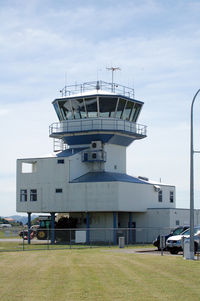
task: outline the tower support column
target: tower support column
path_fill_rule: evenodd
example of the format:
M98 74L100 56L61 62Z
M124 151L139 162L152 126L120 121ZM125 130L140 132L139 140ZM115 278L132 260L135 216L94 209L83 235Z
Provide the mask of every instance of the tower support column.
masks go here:
M54 244L55 242L55 213L53 213L55 212L51 213L51 244Z
M133 232L132 234L133 229L132 231L133 227L132 222L132 212L129 212L129 244L132 244L132 238L133 234L132 236Z
M31 232L31 214L32 213L28 212L28 244L31 244L31 240L30 236Z
M113 212L113 244L116 245L117 245L117 213L115 212Z
M87 226L86 233L86 243L89 244L90 242L90 228L89 230L90 226L90 215L88 211L86 214L86 228Z

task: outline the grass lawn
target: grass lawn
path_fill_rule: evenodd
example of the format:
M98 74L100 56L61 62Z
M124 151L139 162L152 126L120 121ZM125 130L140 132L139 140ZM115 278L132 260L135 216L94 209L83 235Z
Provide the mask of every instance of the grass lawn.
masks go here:
M1 301L10 301L14 300L27 301L47 301L96 300L132 300L136 301L161 300L182 300L191 301L200 300L200 283L199 279L200 269L200 261L186 261L182 257L172 256L159 256L116 252L116 248L90 248L92 249L68 250L64 250L16 252L0 253L0 291Z

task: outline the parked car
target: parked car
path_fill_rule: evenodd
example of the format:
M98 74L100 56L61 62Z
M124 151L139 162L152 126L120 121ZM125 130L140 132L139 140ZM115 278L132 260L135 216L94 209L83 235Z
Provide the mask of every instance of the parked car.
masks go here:
M167 248L171 254L178 254L178 252L183 251L183 238L188 239L190 238L190 229L187 229L187 230L183 232L179 235L172 236L167 239L166 244ZM194 247L195 253L197 252L198 248L199 241L200 237L200 226L198 226L194 228Z
M0 224L0 228L11 228L13 226L10 224Z
M180 226L174 229L167 235L165 235L165 242L166 244L167 239L172 236L179 235L183 232L189 228L189 226ZM158 248L159 251L160 249L160 235L158 235L158 237L153 241L153 245Z
M196 233L194 233L194 249L195 253L196 253L200 251L200 233L199 231ZM186 241L189 241L190 239L190 237L186 238L185 237L184 242ZM183 248L183 239L182 241L182 250Z

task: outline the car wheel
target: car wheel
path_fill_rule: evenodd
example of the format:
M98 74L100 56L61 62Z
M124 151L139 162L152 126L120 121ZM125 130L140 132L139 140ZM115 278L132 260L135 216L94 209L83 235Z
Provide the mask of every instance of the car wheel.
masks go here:
M179 251L176 249L172 249L171 248L170 253L174 255L174 254L178 254Z
M39 230L37 233L37 239L39 240L43 240L47 239L47 235L46 231L42 230Z

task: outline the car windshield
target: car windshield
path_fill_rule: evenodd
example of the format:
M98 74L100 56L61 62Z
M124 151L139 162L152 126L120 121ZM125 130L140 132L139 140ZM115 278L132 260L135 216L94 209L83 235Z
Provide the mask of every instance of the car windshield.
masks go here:
M173 235L178 235L182 233L183 232L183 228L179 228L173 231Z
M195 227L194 230L194 235L198 233L196 232L199 232L200 231L200 227ZM181 234L185 235L190 235L190 229L188 229Z

